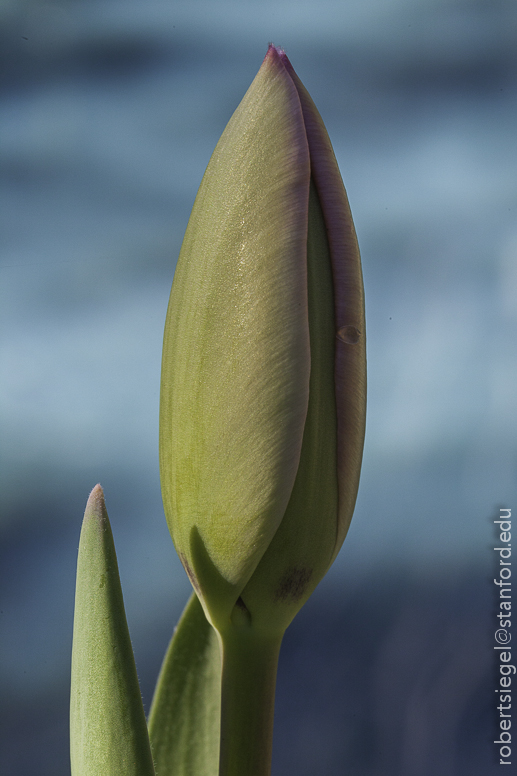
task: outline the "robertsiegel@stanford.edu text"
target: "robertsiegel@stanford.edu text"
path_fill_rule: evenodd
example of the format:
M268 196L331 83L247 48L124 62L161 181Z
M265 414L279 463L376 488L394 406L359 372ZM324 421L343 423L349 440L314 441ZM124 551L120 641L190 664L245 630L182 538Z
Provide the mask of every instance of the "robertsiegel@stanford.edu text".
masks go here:
M495 691L498 695L498 704L496 708L499 713L499 738L493 742L499 746L499 765L511 764L511 739L512 679L516 673L516 667L512 664L511 639L511 600L512 596L511 583L511 509L499 509L499 519L493 520L499 527L499 546L495 547L494 551L499 554L499 572L494 579L494 583L499 589L499 607L497 628L494 634L495 643L494 650L498 650L499 664L499 686Z

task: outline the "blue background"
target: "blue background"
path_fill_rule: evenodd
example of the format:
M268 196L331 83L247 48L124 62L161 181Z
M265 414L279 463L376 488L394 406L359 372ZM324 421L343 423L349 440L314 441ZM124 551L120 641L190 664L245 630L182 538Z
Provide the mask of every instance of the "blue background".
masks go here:
M517 7L513 0L322 0L318 2L171 0L76 0L44 2L10 0L0 7L1 355L0 631L2 698L1 771L12 776L68 774L67 714L75 565L82 514L89 491L99 481L103 484L116 543L128 617L146 708L165 647L191 589L169 539L160 499L157 448L161 338L174 266L197 187L218 138L260 66L269 41L284 47L327 124L349 196L362 252L367 304L369 403L364 465L355 518L339 559L287 633L280 664L273 775L483 776L496 771L493 634L496 624L494 519L499 507L516 507L517 335Z

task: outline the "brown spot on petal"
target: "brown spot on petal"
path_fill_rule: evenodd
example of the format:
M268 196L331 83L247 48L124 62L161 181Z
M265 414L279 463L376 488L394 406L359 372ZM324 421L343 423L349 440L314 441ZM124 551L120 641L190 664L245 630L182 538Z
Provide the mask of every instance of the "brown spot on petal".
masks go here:
M343 342L347 344L357 344L360 338L361 334L359 330L355 326L351 325L347 325L340 328L337 332L337 338Z
M300 568L294 568L285 574L275 592L275 601L296 602L302 597L306 589L312 574L312 569Z

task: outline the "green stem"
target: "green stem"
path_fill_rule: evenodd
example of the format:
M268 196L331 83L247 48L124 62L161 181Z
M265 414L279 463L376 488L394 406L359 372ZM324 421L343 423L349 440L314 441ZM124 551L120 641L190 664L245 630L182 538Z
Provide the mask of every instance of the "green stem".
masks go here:
M231 627L220 635L222 647L222 683L220 776L269 776L271 765L275 687L279 652L283 634L274 636L257 633L252 626Z

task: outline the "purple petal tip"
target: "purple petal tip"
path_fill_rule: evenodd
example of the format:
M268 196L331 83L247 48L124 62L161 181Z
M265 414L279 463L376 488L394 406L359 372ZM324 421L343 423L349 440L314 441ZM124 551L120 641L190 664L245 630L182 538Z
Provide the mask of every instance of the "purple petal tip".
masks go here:
M294 69L288 57L283 48L270 43L265 58L266 61L268 58L275 59L281 63L290 74L294 73Z

